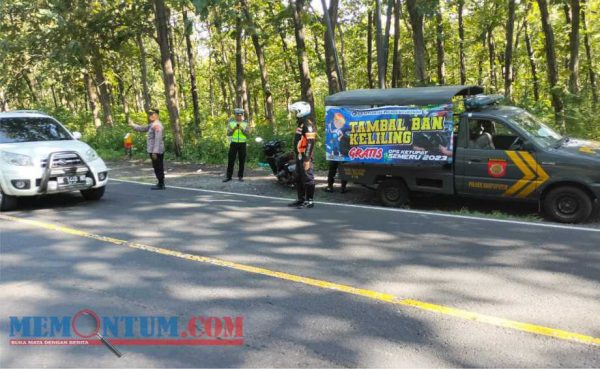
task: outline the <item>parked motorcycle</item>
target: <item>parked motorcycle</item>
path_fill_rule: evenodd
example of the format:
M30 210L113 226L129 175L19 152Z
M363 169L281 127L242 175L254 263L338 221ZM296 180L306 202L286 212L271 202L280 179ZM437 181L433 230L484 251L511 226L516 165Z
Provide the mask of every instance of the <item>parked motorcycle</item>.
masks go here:
M284 152L283 147L283 142L278 140L272 140L263 144L263 150L266 157L266 160L279 183L292 187L295 185L296 179L294 152Z

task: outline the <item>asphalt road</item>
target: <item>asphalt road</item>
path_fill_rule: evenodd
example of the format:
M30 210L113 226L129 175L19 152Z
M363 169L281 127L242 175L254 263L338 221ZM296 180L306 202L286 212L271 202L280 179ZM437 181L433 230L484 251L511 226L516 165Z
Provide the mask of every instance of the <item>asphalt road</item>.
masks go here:
M85 202L76 194L24 201L22 209L0 216L0 367L445 367L600 367L600 230L459 217L398 210L319 203L314 209L287 209L284 200L172 188L156 193L144 185L111 181L104 199L96 203ZM69 316L86 307L103 316L244 316L243 346L118 346L125 355L119 359L103 346L10 346L10 316ZM163 248L152 249L139 244Z

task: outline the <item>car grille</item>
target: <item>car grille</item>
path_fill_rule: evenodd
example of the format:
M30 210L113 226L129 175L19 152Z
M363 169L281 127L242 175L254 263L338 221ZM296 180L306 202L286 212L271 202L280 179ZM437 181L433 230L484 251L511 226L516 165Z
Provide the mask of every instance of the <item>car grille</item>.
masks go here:
M54 156L51 168L65 168L77 166L83 164L83 162L79 155L75 153L66 153L62 154L58 154ZM49 160L45 159L41 161L41 165L44 169L47 165Z

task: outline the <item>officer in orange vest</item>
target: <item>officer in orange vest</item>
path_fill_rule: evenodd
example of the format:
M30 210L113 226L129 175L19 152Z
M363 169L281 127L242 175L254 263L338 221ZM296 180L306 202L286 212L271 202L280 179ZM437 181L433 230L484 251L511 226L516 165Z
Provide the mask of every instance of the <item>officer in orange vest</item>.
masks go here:
M316 137L316 131L313 123L310 119L311 107L307 102L300 101L290 105L289 110L297 116L297 126L294 138L294 148L296 159L296 176L297 200L289 204L289 206L296 207L300 209L314 207L313 196L314 198L315 187L312 158Z

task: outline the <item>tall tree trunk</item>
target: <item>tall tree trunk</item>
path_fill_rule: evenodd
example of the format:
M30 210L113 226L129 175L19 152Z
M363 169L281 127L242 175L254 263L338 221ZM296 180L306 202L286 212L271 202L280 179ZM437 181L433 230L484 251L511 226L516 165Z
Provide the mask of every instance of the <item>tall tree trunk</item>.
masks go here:
M478 56L478 64L477 62L478 68L478 80L477 85L482 86L483 84L483 66L485 62L485 52L483 48L482 50ZM483 47L485 48L485 40L483 43Z
M109 89L105 78L102 64L102 60L100 52L96 46L93 49L92 65L94 70L95 78L95 84L99 91L99 97L103 113L104 122L107 126L112 127L113 121L110 102L110 98Z
M121 101L122 106L125 117L125 121L128 123L130 122L130 118L129 105L127 99L127 91L121 73L117 76L118 86L118 91L119 97Z
M488 52L489 60L489 66L490 80L494 88L494 90L498 90L498 83L495 65L495 60L496 56L495 51L495 44L493 36L493 29L490 27L487 32L487 38L486 36Z
M50 84L51 93L53 101L54 106L57 111L59 107L54 86L54 84L52 84L51 86ZM88 110L88 106L86 106L86 110ZM87 94L86 95L87 97ZM87 98L86 99L87 101Z
M247 87L244 74L243 59L242 40L242 25L241 18L237 16L236 25L236 107L242 107L245 111L245 115L248 119L250 115L249 109L248 94Z
M400 32L401 1L402 0L396 0L394 8L394 41L393 50L392 73L392 78L391 84L393 88L399 87L400 82L401 78L401 56L399 48Z
M342 27L338 23L337 31L338 29L338 35L340 42L340 52L341 66L341 70L342 78L347 75L346 63L345 58L345 44L344 35ZM345 81L342 85L345 90Z
M298 64L298 68L300 73L301 89L301 93L302 99L310 104L312 113L310 114L314 116L314 98L311 85L311 81L308 60L305 48L305 39L304 26L301 18L301 14L303 10L304 0L294 0L296 1L291 1L295 34L297 54Z
M74 112L76 111L75 102L76 100L72 94L72 90L70 89L69 88L66 92L66 104L68 108L69 111Z
M275 25L277 31L280 37L282 43L282 47L284 58L283 58L285 70L286 70L286 76L291 71L295 80L299 81L298 73L295 68L292 68L291 63L288 59L289 52L289 48L287 42L286 32L279 21ZM272 3L268 1L269 8L272 16L274 17L274 11Z
M141 101L139 98L141 94L136 87L139 86L136 75L134 65L130 64L127 67L127 73L131 76L131 80L129 89L131 90L131 94L133 95L134 111L142 111L143 109L143 104L142 106Z
M193 31L193 22L188 21L188 11L184 7L183 12L183 16L185 31L185 38L187 55L190 81L190 87L192 98L194 121L194 127L197 134L201 136L200 119L200 115L199 100L196 81L196 76L194 54L190 35ZM209 65L210 63L210 57L209 59ZM211 83L211 89L212 87L212 81Z
M374 21L376 32L375 31L376 43L377 66L378 74L378 82L379 88L385 88L385 76L383 64L384 64L383 55L382 35L381 14L381 9L380 0L375 0L376 6L374 16Z
M245 17L247 21L258 62L261 78L261 83L265 102L265 113L267 121L270 123L272 131L275 132L276 128L274 118L274 111L272 94L270 88L269 79L265 60L264 51L259 39L254 22L251 15L247 1L248 0L240 0Z
M222 75L227 82L226 86L227 86L230 99L230 105L234 108L238 107L236 104L236 82L234 81L231 73L229 73L229 60L227 57L227 52L222 38L220 39L221 55L221 61L222 65L226 67L227 71L224 72L224 76Z
M229 112L231 109L229 105L229 98L228 96L226 84L223 78L219 78L219 82L223 99L223 105L221 110L224 112Z
M171 9L167 6L166 10L167 12L167 30L170 53L173 68L175 83L178 87L177 90L178 102L185 111L187 108L187 103L184 92L186 88L185 87L184 69L182 67L183 64L178 53L178 47L181 43L177 40L177 34L171 21L173 17ZM177 17L177 13L175 13L175 17ZM177 18L174 22L178 22Z
M98 129L102 124L102 123L99 117L99 112L98 99L95 87L91 78L90 77L88 72L84 72L83 77L84 83L86 88L90 110L92 113L93 123L95 128Z
M513 53L518 50L519 50L519 45L524 27L525 23L524 18L523 16L523 20L520 26L518 27L513 48ZM520 64L515 64L511 63L512 68L511 75L511 86L517 78L519 72L519 68ZM512 94L512 86L511 88L511 96Z
M444 31L442 11L442 2L439 0L438 5L436 12L436 38L437 60L437 77L439 85L445 85L445 61L444 38Z
M280 37L282 44L282 48L284 57L283 59L284 63L285 77L284 89L285 101L285 107L289 106L291 98L291 94L289 89L288 78L290 75L290 71L293 75L293 78L297 81L295 69L288 65L288 55L289 55L285 32L285 31L279 22L275 26ZM274 14L273 6L271 2L267 3L269 4L270 13ZM290 115L288 110L288 120Z
M317 58L318 64L321 65L325 64L325 62L324 57L319 48L319 43L320 45L319 39L319 35L315 32L311 32L311 33L313 37L314 53Z
M257 97L258 93L254 91L253 91L252 95L252 99L254 108L254 111L258 114L259 109L258 105L258 101Z
M413 36L413 41L415 52L415 80L420 85L425 85L427 82L426 59L425 52L424 29L424 20L423 13L418 9L417 0L407 0L407 4Z
M174 39L173 30L170 20L171 20L171 10L165 3L166 15L167 38L169 46L169 54L174 72L178 67L175 53L176 52L175 47L176 44Z
M35 88L31 79L29 76L29 71L24 71L23 73L23 77L27 85L32 99L34 104L38 104L38 98L36 92L35 93L36 88Z
M373 12L369 10L368 15L368 22L367 45L367 74L369 86L372 89L374 86L373 80L372 65L372 54L373 24Z
M565 18L566 25L567 24L571 24L571 10L570 10L568 1L570 1L571 0L567 0L567 2L565 2L562 4L562 8Z
M384 83L387 87L387 73L388 67L389 45L389 39L390 35L391 23L392 16L394 4L394 0L388 0L387 8L386 13L386 22L385 29L382 41L383 57L383 64L382 68L383 68Z
M576 95L579 91L578 72L579 66L579 50L580 38L579 34L580 18L580 4L579 0L570 0L571 8L571 29L569 41L570 56L569 61L569 92Z
M5 93L4 90L0 89L0 112L3 112L8 111L9 108L8 103L8 98L7 98Z
M214 78L212 78L213 72L212 62L213 60L212 52L212 48L213 47L209 46L208 67L209 92L209 102L210 116L214 118L215 111L214 106L215 108L215 95Z
M248 113L247 117L249 122L253 122L253 117L256 110L252 107L252 99L254 90L252 88L248 83L245 77L245 69L243 72L244 77L243 80L244 89L246 96L245 98L246 104L244 108ZM242 47L242 66L248 64L247 54L247 50L244 45L245 45L245 34L243 28L241 28L243 37L241 45Z
M331 0L328 10L329 17L331 25L331 30L327 30L328 26L324 15L323 19L324 25L327 31L325 32L324 37L325 58L326 72L328 79L328 84L329 94L333 94L339 91L339 77L337 73L335 64L334 53L332 46L329 40L329 31L333 35L335 35L335 30L337 25L338 11L338 6L339 0ZM332 41L336 38L332 36Z
M144 104L144 110L146 111L150 109L152 105L152 99L149 92L148 81L148 77L146 57L145 47L143 41L141 32L136 35L136 42L140 51L139 60L141 71L142 92Z
M540 96L539 95L539 81L537 73L537 69L534 54L528 29L527 21L525 18L524 24L525 40L527 53L532 75L533 82L533 86L534 98L536 102L539 101Z
M592 52L589 38L588 34L588 30L586 20L586 7L584 1L584 5L581 10L581 20L583 28L584 34L584 43L586 55L587 65L589 78L592 94L592 101L595 106L598 102L598 92L596 88L596 75L593 68L593 63Z
M183 145L183 138L180 126L177 89L168 39L168 24L167 9L164 0L154 0L155 7L157 36L161 57L161 62L167 107L169 114L173 137L175 153L177 157L181 156Z
M466 83L466 74L465 53L465 48L464 41L465 43L464 27L463 16L464 4L464 0L458 0L458 22L459 44L459 52L460 74L460 84L463 85Z
M556 56L554 42L554 35L550 21L547 0L537 0L539 7L541 17L541 21L544 35L547 64L548 78L552 100L552 104L554 108L556 122L562 132L566 131L565 123L563 115L563 104L558 90L557 92L558 72L556 61Z
M217 31L217 34L212 33L210 24L207 26L209 39L217 38L220 50L212 53L213 59L217 68L219 84L223 101L222 105L220 106L221 112L231 113L229 111L235 107L235 97L234 88L232 87L231 76L229 72L229 62L224 44L221 36L222 31L220 28L220 21L217 14L213 18L215 18L214 26Z
M84 82L84 89L85 93L83 94L84 98L84 103L83 108L84 108L86 112L90 112L89 105L89 99L87 91L87 87L85 85L85 80ZM56 92L53 84L51 87L52 96L54 103L55 107L57 107L58 102L56 96Z
M515 17L515 6L516 8L515 0L509 0L508 5L508 21L506 29L506 43L504 59L504 84L505 96L508 100L512 100L512 64L513 44L513 40Z

